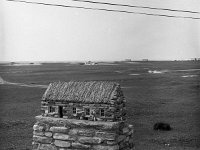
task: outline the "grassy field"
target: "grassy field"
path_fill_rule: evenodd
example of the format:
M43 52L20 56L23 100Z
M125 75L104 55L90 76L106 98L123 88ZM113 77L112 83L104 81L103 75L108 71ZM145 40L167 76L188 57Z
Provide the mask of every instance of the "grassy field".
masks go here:
M47 85L51 82L55 81L86 80L104 80L115 81L121 84L127 103L127 121L135 126L135 134L134 138L136 150L184 150L182 149L195 150L200 149L200 66L200 62L139 62L134 64L124 63L115 63L115 65L95 65L91 66L63 63L45 64L34 66L10 66L0 65L0 76L6 81L17 83L23 83L27 85ZM30 150L32 138L32 127L35 122L34 117L40 114L40 101L43 94L46 89L39 87L30 87L15 85L0 84L0 143L0 150ZM153 131L153 124L160 121L169 123L174 130L169 131Z

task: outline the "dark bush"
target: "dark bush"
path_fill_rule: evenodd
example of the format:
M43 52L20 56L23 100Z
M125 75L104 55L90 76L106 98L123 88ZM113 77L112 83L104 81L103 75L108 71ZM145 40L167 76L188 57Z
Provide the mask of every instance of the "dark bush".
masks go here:
M159 122L157 123L155 123L153 127L154 130L157 130L168 131L172 130L171 126L169 125L171 124Z

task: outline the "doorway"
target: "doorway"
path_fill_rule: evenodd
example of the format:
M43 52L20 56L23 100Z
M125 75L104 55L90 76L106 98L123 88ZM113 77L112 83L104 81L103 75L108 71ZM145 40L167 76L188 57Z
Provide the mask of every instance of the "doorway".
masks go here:
M60 106L58 108L59 117L62 118L63 118L63 108L64 107Z

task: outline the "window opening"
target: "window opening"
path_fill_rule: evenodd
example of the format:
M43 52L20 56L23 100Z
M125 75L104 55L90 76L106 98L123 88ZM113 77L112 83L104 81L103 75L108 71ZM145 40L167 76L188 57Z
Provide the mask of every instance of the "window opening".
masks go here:
M105 116L105 113L104 109L100 109L100 116Z
M64 107L60 106L58 108L59 117L62 118L63 118L63 108Z
M49 111L50 113L55 112L55 108L51 106L49 106Z
M76 111L76 107L73 107L73 114L74 114L78 113Z
M90 109L88 108L85 109L85 114L88 115L90 115Z

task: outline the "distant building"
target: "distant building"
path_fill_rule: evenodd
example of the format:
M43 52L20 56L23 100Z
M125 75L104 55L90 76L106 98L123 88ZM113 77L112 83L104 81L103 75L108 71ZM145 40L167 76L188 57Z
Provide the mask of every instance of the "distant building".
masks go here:
M96 62L88 61L84 63L86 64L84 65L96 65L97 63Z
M133 60L129 59L125 59L125 62L131 62Z
M200 61L200 58L192 58L191 61Z
M146 61L146 62L150 60L146 59L142 59L142 61Z

